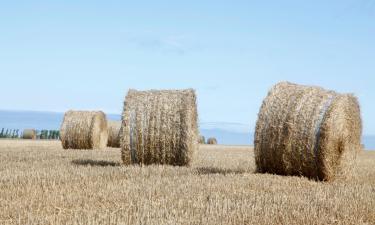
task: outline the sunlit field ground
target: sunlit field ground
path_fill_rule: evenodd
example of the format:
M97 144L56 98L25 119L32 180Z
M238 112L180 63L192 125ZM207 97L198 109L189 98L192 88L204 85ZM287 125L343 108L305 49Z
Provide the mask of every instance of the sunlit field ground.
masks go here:
M375 224L375 152L363 152L360 156L356 177L349 181L337 181L333 183L321 183L298 177L285 177L272 175L256 174L252 147L201 146L195 164L190 168L182 168L166 166L156 166L142 167L134 166L126 167L121 165L119 149L108 149L104 151L63 151L59 142L27 141L17 141L5 140L0 142L0 224Z

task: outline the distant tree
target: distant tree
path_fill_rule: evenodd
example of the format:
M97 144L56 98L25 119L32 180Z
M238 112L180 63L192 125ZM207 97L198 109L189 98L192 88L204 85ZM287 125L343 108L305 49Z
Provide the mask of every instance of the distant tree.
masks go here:
M45 134L45 130L41 130L40 137L40 139L46 139L45 135L46 136Z
M42 130L41 133L41 139L45 139L44 140L48 139L48 130Z
M0 138L3 138L4 136L4 129L3 127L0 134Z
M39 139L41 138L41 134L40 130L36 130L36 138Z
M48 133L48 139L53 139L54 133L54 131L53 130L49 130Z

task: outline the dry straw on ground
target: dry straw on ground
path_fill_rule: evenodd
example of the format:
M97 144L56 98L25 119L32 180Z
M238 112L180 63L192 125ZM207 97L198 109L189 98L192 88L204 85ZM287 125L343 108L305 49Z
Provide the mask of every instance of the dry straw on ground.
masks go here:
M64 149L102 149L106 147L108 138L107 123L106 117L104 113L100 111L97 112L93 111L69 111L65 113L63 122L61 128L61 137L62 145Z
M36 139L36 130L32 129L25 129L23 132L22 138L25 139Z
M118 148L120 147L120 137L121 121L108 121L108 142L107 146L109 147Z
M194 90L190 89L186 90L167 90L159 91L155 90L147 91L142 91L130 90L125 100L124 106L122 126L122 158L124 163L143 164L147 165L152 164L166 164L178 166L189 166L198 147L198 133L196 95Z
M212 145L217 145L218 143L217 139L213 137L212 137L207 140L207 144Z
M199 144L206 144L205 136L200 136L199 140Z
M282 82L273 87L263 102L256 127L255 140L255 157L258 171L284 175L302 175L314 179L328 181L339 177L346 178L351 176L354 167L357 154L361 148L361 139L362 127L359 103L353 95L347 94L341 94L316 87L298 85L286 82Z
M253 148L246 146L201 145L192 167L150 166L141 169L137 166L121 167L120 151L110 148L106 151L72 151L62 152L61 144L56 141L0 140L0 225L38 224L92 224L116 225L120 224L205 225L223 225L256 224L278 225L282 224L293 225L369 225L375 224L375 151L361 152L358 158L358 176L351 180L326 183L319 183L300 177L284 177L255 173L254 153Z

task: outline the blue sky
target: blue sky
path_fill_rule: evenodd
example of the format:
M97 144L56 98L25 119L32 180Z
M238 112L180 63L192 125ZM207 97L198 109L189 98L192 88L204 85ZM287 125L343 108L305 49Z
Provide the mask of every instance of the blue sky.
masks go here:
M129 88L145 89L184 88L194 88L198 91L200 120L207 125L221 123L241 129L253 129L261 102L268 90L274 83L284 80L305 84L318 85L341 92L355 93L360 99L366 134L375 134L375 108L373 103L375 96L375 0L289 1L270 1L70 1L9 1L0 3L0 91L0 109L63 111L70 109L100 109L110 113L120 113L125 94Z

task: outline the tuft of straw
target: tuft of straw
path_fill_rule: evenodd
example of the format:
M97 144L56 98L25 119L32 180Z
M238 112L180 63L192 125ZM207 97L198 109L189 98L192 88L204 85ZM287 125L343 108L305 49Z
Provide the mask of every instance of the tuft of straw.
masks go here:
M120 137L121 121L108 121L108 141L107 146L110 147L116 148L120 148Z
M121 132L122 136L122 158L125 165L130 163L143 165L158 164L165 164L177 166L190 166L198 147L198 120L195 90L189 89L187 90L159 90L143 91L129 90L124 103Z
M60 130L62 145L64 149L103 149L106 147L108 138L107 123L106 116L103 112L99 111L72 111L72 110L65 113L62 125Z
M258 172L285 175L305 176L316 180L329 181L338 178L346 178L351 176L354 168L357 154L361 148L362 125L359 104L357 98L350 94L341 94L318 87L298 85L286 82L281 82L272 88L263 102L258 117L255 135L255 159Z

